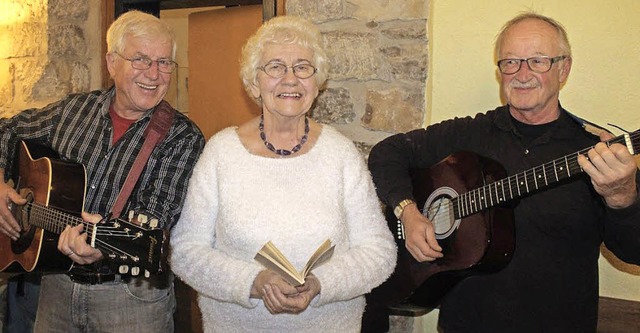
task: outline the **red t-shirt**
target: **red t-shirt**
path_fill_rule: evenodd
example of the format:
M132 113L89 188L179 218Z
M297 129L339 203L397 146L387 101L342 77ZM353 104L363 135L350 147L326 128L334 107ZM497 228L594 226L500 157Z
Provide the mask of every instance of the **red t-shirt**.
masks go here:
M109 112L112 122L113 130L113 134L112 143L115 144L118 140L136 120L134 119L126 119L121 117L115 112L112 104L110 107Z

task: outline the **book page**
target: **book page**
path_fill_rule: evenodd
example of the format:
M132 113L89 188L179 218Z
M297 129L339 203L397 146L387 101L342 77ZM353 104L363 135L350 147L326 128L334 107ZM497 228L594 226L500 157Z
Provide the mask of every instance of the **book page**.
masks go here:
M323 263L331 257L333 253L335 245L331 245L331 242L328 238L316 251L311 257L305 266L301 274L306 277L310 272L313 268L317 267Z
M263 264L266 268L274 270L286 279L290 283L293 285L299 285L304 283L304 279L291 263L271 241L269 241L259 250L254 259Z
M301 272L298 272L291 263L271 241L268 242L259 250L254 259L261 263L265 267L278 273L290 283L295 286L304 284L306 276L310 273L311 270L324 262L332 256L334 248L331 244L330 240L326 240L314 253L308 261L304 268Z

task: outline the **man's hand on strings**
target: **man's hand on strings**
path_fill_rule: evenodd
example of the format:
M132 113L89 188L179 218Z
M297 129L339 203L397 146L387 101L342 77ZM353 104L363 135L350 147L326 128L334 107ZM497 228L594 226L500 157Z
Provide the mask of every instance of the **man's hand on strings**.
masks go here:
M587 152L588 159L582 155L578 156L578 162L584 171L588 174L595 189L604 199L607 205L612 208L624 208L629 206L634 203L638 196L635 179L635 175L638 167L635 160L628 150L626 146L618 143L610 145L600 142ZM612 139L614 136L606 132L600 135L601 140L604 141Z
M58 243L58 250L67 256L77 264L91 264L103 258L102 253L97 249L90 246L87 242L88 235L85 228L85 224L88 228L92 224L98 223L103 218L97 214L90 214L83 211L82 218L86 222L73 227L67 226L60 235Z

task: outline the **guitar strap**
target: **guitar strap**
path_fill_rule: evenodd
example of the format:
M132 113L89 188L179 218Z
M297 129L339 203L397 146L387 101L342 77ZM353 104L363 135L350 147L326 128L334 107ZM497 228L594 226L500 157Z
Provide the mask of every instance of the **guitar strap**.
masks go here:
M567 111L567 114L575 121L582 126L583 129L587 132L592 134L596 136L598 136L603 132L607 132L612 133L603 127L584 119L577 116Z
M174 120L174 111L166 101L162 100L157 106L151 117L150 121L144 133L145 139L142 147L136 158L121 190L111 211L111 216L116 217L120 217L123 209L138 179L154 148L166 135L171 127Z

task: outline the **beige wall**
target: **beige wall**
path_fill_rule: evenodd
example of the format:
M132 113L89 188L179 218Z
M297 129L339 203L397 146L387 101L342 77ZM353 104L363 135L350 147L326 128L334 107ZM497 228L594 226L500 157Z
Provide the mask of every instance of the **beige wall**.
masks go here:
M465 115L492 109L500 103L498 85L493 56L493 43L495 36L505 21L520 12L530 8L540 13L553 17L563 23L568 31L573 53L573 67L568 82L561 93L561 101L567 109L594 122L605 124L611 122L636 130L640 125L640 112L636 111L640 103L640 56L640 19L640 0L617 0L612 2L597 0L512 0L483 0L480 5L470 5L465 0L432 0L429 23L431 60L431 73L428 91L429 99L427 122L435 122L458 115Z
M575 114L600 124L615 123L630 131L640 128L640 22L640 1L634 0L603 1L599 0L484 0L471 3L466 0L431 0L428 21L430 60L429 68L430 74L427 88L426 125L456 116L471 115L491 109L501 104L493 54L493 43L497 33L505 21L523 11L530 9L559 20L568 31L573 53L573 67L568 82L563 89L560 96L563 106ZM602 296L615 297L640 301L640 266L622 264L606 252L600 260L600 292ZM424 317L427 332L435 331L435 312Z

